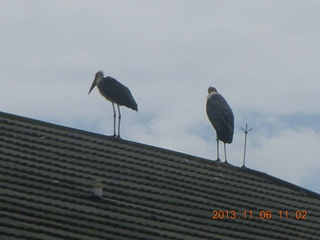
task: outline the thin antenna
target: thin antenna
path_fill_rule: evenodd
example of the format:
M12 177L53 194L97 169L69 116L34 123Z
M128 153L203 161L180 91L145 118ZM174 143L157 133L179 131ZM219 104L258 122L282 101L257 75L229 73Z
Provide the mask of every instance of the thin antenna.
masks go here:
M243 166L241 167L245 167L246 150L247 138L248 133L252 130L252 128L248 130L248 125L246 122L246 127L244 130L241 126L241 129L244 131L245 135L244 151L243 160Z

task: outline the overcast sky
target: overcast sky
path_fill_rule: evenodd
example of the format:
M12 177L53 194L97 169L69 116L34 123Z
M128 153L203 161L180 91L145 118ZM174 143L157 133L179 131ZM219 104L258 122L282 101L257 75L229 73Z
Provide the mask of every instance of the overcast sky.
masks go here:
M109 1L52 1L2 0L0 11L0 102L2 111L66 126L107 135L113 135L113 122L112 105L102 98L96 88L89 96L88 91L96 72L100 70L129 87L138 104L139 112L122 107L122 135L124 139L177 151L214 160L216 156L215 133L206 115L205 108L208 86L214 86L227 100L235 114L235 129L234 142L228 146L229 163L242 167L244 136L241 129L247 122L252 130L248 136L246 166L320 193L320 79L320 1L284 1L216 1L212 0L174 1L170 0L148 1L119 0Z

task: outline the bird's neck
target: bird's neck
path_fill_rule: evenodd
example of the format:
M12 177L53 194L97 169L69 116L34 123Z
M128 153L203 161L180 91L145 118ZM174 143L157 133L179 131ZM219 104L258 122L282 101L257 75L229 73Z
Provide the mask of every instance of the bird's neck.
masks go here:
M98 77L100 78L96 78L96 84L99 85L99 84L103 79L103 77Z
M207 97L207 99L210 99L213 95L220 94L218 92L210 92Z

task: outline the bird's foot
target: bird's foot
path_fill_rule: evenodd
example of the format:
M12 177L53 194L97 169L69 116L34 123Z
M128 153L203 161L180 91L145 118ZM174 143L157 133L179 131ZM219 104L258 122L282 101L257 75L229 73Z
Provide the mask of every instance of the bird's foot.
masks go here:
M117 139L123 139L118 135L115 134L111 136Z
M224 163L229 164L227 160L226 159Z
M221 163L222 162L219 157L217 160L216 158L216 162Z

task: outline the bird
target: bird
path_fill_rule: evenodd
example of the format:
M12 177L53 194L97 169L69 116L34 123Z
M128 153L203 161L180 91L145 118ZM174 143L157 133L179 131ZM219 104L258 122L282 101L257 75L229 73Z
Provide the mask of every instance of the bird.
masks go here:
M218 92L216 88L212 87L208 87L208 93L206 105L206 110L208 118L214 128L216 132L217 150L217 161L221 162L219 155L219 141L223 141L224 145L225 163L228 163L227 159L226 150L226 143L230 144L233 140L234 128L234 117L233 112L231 108L223 96Z
M112 103L113 108L114 128L114 132L113 137L120 138L120 121L121 119L120 106L125 106L133 110L138 111L138 106L131 93L128 87L125 86L115 79L109 76L105 77L102 71L98 71L95 76L94 80L89 90L89 95L96 85L101 95ZM116 117L115 104L117 105L118 111L118 134L116 134Z

